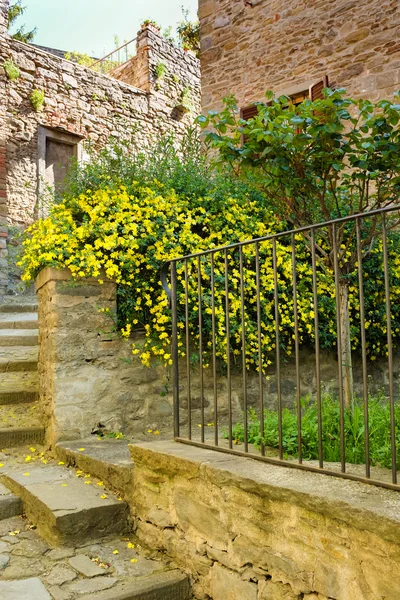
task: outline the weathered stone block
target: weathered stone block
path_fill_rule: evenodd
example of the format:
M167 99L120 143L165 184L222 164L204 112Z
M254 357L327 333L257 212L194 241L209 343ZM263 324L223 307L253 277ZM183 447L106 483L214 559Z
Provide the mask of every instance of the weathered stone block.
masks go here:
M257 600L258 596L257 587L256 583L246 582L241 580L237 573L230 571L225 568L220 566L216 563L211 570L210 589L213 600Z

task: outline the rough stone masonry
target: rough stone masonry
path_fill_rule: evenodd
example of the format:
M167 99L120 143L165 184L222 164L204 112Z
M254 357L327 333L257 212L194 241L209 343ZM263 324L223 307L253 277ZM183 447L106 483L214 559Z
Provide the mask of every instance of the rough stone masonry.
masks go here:
M6 22L8 0L0 0L0 254L0 294L6 292L10 285L10 274L7 267L7 227L24 227L41 214L48 179L49 161L54 171L60 161L60 153L70 152L72 158L84 159L83 140L89 140L97 148L102 148L111 137L118 140L131 139L134 131L136 144L146 146L156 134L171 132L180 137L200 110L200 76L199 61L194 55L174 46L162 38L158 30L151 26L142 28L137 37L137 54L123 67L108 76L10 38L7 33ZM32 101L32 92L44 92L44 103L35 110ZM182 111L182 96L185 92L190 99L189 108ZM9 65L16 67L16 77L10 76Z
M288 0L284 3L280 0L199 0L199 14L201 29L202 110L219 109L223 98L233 92L242 108L256 101L262 101L266 90L288 94L307 90L309 85L327 74L330 86L346 88L349 94L374 100L390 97L400 88L400 5L398 0Z

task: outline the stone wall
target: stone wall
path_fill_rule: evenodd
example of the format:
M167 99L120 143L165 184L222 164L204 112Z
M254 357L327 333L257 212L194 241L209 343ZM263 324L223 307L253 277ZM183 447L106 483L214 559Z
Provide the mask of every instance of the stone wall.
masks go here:
M170 431L172 408L163 399L161 394L165 385L165 374L163 369L151 369L143 366L138 359L133 357L130 344L115 333L116 285L108 280L102 286L95 280L83 280L76 282L71 279L69 272L47 268L40 273L36 282L39 310L39 352L40 408L47 433L47 443L52 446L56 441L86 438L101 422L108 431L122 431L126 434L142 433L146 429L161 423ZM168 413L165 419L163 411Z
M131 446L131 453L134 464L131 506L139 538L152 548L164 551L178 566L191 575L195 599L201 600L332 600L398 600L400 569L400 496L397 492L331 477L274 466L247 459L170 442L158 442Z
M112 138L119 140L131 139L134 134L136 145L147 147L154 136L160 133L173 132L179 137L193 121L200 109L199 60L169 45L153 28L142 29L138 36L138 54L135 58L136 63L142 61L142 70L148 72L148 82L141 80L142 90L134 85L94 71L29 45L14 40L5 35L0 38L0 131L6 147L7 193L7 208L0 194L0 218L5 216L9 225L24 227L39 215L45 189L43 182L41 131L67 136L77 143L88 139L96 148L100 148ZM183 87L190 87L194 99L192 109L185 113L176 110ZM34 90L44 91L43 110L35 111L31 101L31 95ZM19 68L19 76L13 80L9 79L3 67L5 61L11 61ZM168 62L166 76L155 83L155 65L163 61Z
M221 108L222 97L234 92L242 108L255 101L263 101L265 90L270 89L276 92L303 91L312 83L328 74L330 86L346 88L349 94L374 100L392 96L400 87L400 12L398 0L365 0L361 2L354 0L289 0L283 3L279 0L199 0L199 14L201 30L202 111Z

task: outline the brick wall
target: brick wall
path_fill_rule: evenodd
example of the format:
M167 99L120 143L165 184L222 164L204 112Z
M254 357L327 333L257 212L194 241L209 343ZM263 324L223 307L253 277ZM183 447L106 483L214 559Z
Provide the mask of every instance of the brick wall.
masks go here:
M267 89L282 92L309 84L327 73L331 85L346 88L351 95L376 99L392 96L400 87L400 5L398 0L330 0L288 0L284 3L279 0L199 0L199 13L201 29L202 106L204 111L220 107L222 98L232 92L243 107L254 101L261 101Z

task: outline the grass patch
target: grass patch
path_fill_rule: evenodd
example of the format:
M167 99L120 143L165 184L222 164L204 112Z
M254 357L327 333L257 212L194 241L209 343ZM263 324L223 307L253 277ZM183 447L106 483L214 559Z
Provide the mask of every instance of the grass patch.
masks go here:
M391 468L390 408L387 398L382 396L369 398L369 419L370 465ZM344 416L345 442L346 461L355 464L365 464L364 408L362 400L355 398L353 409L346 409ZM328 462L340 462L340 408L338 400L330 396L325 396L322 400L322 433L324 460ZM278 433L278 412L273 410L264 410L264 438L260 434L260 420L255 411L250 408L248 419L248 442L258 447L263 443L266 447L279 448ZM302 451L304 460L318 460L318 423L316 402L307 397L302 399ZM282 412L283 448L286 458L298 456L298 428L296 410L284 408ZM397 461L397 468L400 468L400 405L395 405ZM244 428L242 423L236 423L233 428L233 438L237 441L244 442ZM228 433L224 430L223 437L228 438Z

